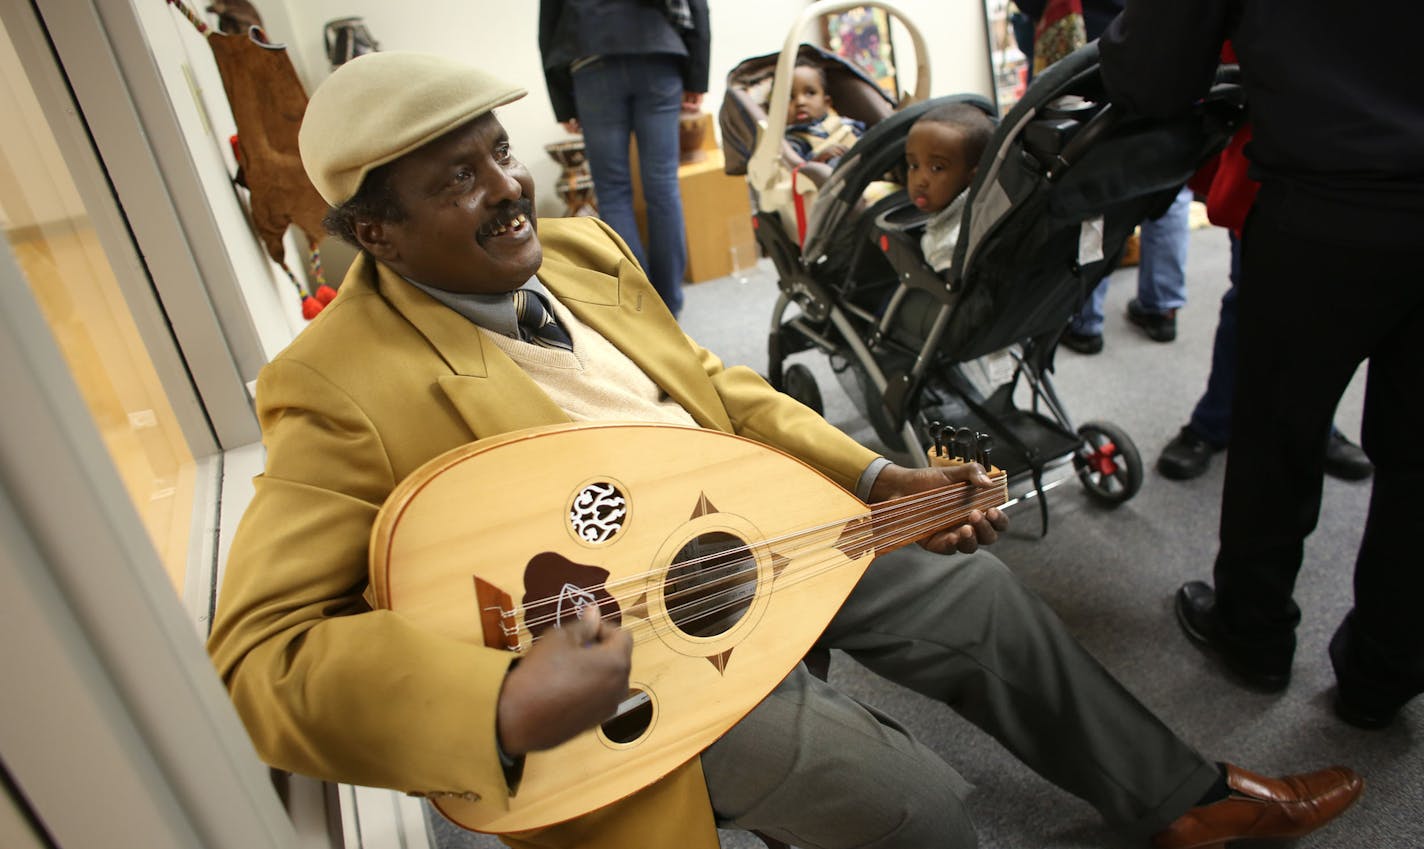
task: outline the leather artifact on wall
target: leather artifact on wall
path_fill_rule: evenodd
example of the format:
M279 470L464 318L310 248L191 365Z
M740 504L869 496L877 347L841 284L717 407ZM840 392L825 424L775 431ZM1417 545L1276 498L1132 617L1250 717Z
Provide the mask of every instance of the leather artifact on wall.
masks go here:
M297 135L308 98L284 47L266 42L260 29L250 26L246 34L235 35L213 32L207 38L218 67L238 131L237 160L251 195L250 204L253 223L269 255L280 264L284 262L283 237L288 226L295 223L305 234L314 248L326 234L322 222L328 208L303 170L297 145Z
M325 235L323 220L329 208L309 180L300 161L297 137L308 99L285 47L267 41L259 11L247 0L216 0L205 9L218 17L218 30L211 29L183 0L167 0L203 35L213 54L238 133L231 141L239 169L233 181L249 190L249 208L254 228L268 255L284 269L301 296L303 317L311 320L335 295L335 290L325 283L318 246ZM310 268L318 289L311 294L286 265L283 238L288 227L294 224L305 234L310 252Z

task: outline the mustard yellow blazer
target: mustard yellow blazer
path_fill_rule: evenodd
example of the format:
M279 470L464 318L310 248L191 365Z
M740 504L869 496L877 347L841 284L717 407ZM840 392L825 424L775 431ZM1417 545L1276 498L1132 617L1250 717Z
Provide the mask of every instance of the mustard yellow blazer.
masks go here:
M495 701L512 654L433 635L367 603L368 539L376 513L394 487L423 463L471 440L533 426L569 422L568 416L471 323L363 254L351 268L336 299L259 376L255 398L266 450L266 468L236 534L222 580L209 650L260 756L274 767L328 780L430 795L455 794L503 805L509 793L495 747ZM850 490L875 455L799 404L773 390L749 367L728 367L682 333L622 240L595 218L543 220L537 225L545 256L537 277L579 319L608 338L704 427L732 432L773 445L798 456ZM661 782L608 808L541 832L508 839L513 845L598 847L667 846L716 848L717 842L700 763L694 759ZM494 481L487 497L500 497Z

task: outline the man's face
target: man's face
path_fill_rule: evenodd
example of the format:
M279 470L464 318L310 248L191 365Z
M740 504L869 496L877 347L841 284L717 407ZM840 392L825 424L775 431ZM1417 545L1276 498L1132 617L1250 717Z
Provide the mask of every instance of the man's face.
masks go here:
M906 140L907 189L914 204L921 210L936 212L948 206L971 182L975 172L975 165L966 161L964 133L959 128L934 121L921 121L912 126Z
M528 170L512 155L506 132L493 114L485 114L408 154L389 165L390 188L407 217L401 222L358 222L357 234L365 248L396 271L419 283L454 292L493 294L511 291L523 285L539 268L542 258L533 206L534 186Z
M826 92L822 74L818 69L805 66L796 66L793 72L791 97L788 106L788 123L792 124L805 123L822 119L827 115L831 104L830 97Z

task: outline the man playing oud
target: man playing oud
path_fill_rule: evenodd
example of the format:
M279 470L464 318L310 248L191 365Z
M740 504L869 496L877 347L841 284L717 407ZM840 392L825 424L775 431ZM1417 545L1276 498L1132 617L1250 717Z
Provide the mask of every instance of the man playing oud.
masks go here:
M391 788L501 810L516 799L525 759L598 726L629 691L630 640L626 631L598 619L596 605L520 654L441 636L390 610L373 609L367 547L379 509L400 483L433 457L473 441L538 426L600 420L678 424L736 434L793 455L870 504L953 484L990 485L979 464L917 470L888 463L743 367L728 367L683 334L626 247L607 226L589 217L535 222L533 184L493 111L526 93L468 66L430 56L382 51L343 64L312 96L301 132L302 161L331 210L328 226L362 249L333 302L260 376L256 395L267 458L226 567L209 649L260 755L272 766L332 781ZM979 545L993 543L1008 521L992 508L920 542L943 559L912 550L872 562L818 639L886 677L948 704L1001 742L1029 766L1096 808L1111 825L1168 847L1203 846L1238 837L1299 836L1331 820L1359 796L1362 781L1347 768L1273 780L1207 760L1175 736L1083 650L1050 611ZM716 825L755 830L802 847L929 847L974 845L963 778L896 723L799 666L703 752L628 797L538 831L501 834L509 846L716 847ZM471 524L502 499L500 480L488 480L460 506Z

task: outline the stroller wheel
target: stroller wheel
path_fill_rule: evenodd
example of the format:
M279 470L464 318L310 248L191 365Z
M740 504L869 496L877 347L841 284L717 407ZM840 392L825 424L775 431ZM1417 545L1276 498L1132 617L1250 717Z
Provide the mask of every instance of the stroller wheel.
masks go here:
M808 367L800 363L795 363L785 368L782 379L783 385L782 389L785 393L813 410L819 414L824 415L824 411L822 397L814 376Z
M1073 458L1074 466L1085 489L1093 499L1106 506L1115 506L1133 498L1143 483L1143 469L1139 452L1130 437L1118 427L1109 423L1096 421L1083 424L1077 431L1083 441Z

